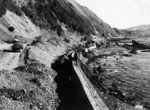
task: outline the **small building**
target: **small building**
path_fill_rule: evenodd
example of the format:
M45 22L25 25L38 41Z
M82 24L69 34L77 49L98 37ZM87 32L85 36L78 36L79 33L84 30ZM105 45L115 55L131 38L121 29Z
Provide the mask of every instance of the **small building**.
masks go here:
M91 50L98 48L97 47L95 42L94 44L90 45L88 49Z
M95 41L91 40L93 41L87 41L85 44L85 52L87 52L97 48Z

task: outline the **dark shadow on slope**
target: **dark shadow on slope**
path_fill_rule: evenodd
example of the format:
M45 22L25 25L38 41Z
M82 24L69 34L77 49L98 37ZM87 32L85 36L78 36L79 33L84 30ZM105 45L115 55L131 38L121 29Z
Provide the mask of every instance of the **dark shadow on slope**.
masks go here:
M22 13L19 7L17 6L16 5L12 0L0 0L0 17L1 17L6 14L7 10L8 10L15 13L16 15L21 16L22 16Z
M81 84L78 80L78 78L73 70L72 66L72 62L68 60L66 60L62 63L60 63L60 59L63 57L60 57L53 65L52 63L52 67L57 73L57 77L56 75L55 81L57 84L57 91L56 91L60 100L61 101L57 110L93 110L93 109L86 96L84 92Z
M9 50L3 50L3 52L12 53L21 53L21 51L19 50L15 51Z

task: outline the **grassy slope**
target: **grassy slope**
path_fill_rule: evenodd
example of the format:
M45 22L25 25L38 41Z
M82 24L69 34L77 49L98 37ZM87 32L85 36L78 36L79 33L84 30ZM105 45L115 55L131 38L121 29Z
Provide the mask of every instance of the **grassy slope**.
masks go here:
M80 6L81 8L87 16L88 16L96 30L100 33L109 33L114 36L118 36L118 35L115 30L111 28L108 24L103 21L95 14L87 8L82 6Z
M88 9L84 7L83 7L76 2L72 0L49 0L47 3L43 0L34 0L37 2L35 3L28 3L28 5L22 7L22 11L26 12L25 13L34 23L42 28L44 28L56 30L58 35L61 35L62 31L60 24L57 22L59 21L67 26L69 30L78 32L81 34L87 34L85 35L95 34L95 28L100 34L103 33L110 33L114 36L115 36L119 35L107 24L101 20L92 12Z
M150 37L150 25L139 25L141 26L137 26L129 28L126 30L133 31L139 34L143 37Z

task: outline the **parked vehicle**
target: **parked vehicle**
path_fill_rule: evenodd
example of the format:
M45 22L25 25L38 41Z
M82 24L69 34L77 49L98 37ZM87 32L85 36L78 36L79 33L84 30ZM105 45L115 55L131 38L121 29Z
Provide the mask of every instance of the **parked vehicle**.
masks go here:
M14 45L13 43L12 50L14 52L19 52L23 49L23 45L19 43L15 43Z

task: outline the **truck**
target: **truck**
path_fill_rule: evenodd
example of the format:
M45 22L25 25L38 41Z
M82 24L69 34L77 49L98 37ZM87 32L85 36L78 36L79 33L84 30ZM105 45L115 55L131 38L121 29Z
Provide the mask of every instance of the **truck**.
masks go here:
M23 50L23 45L19 43L14 43L12 46L12 51L15 52L21 52L22 48Z

